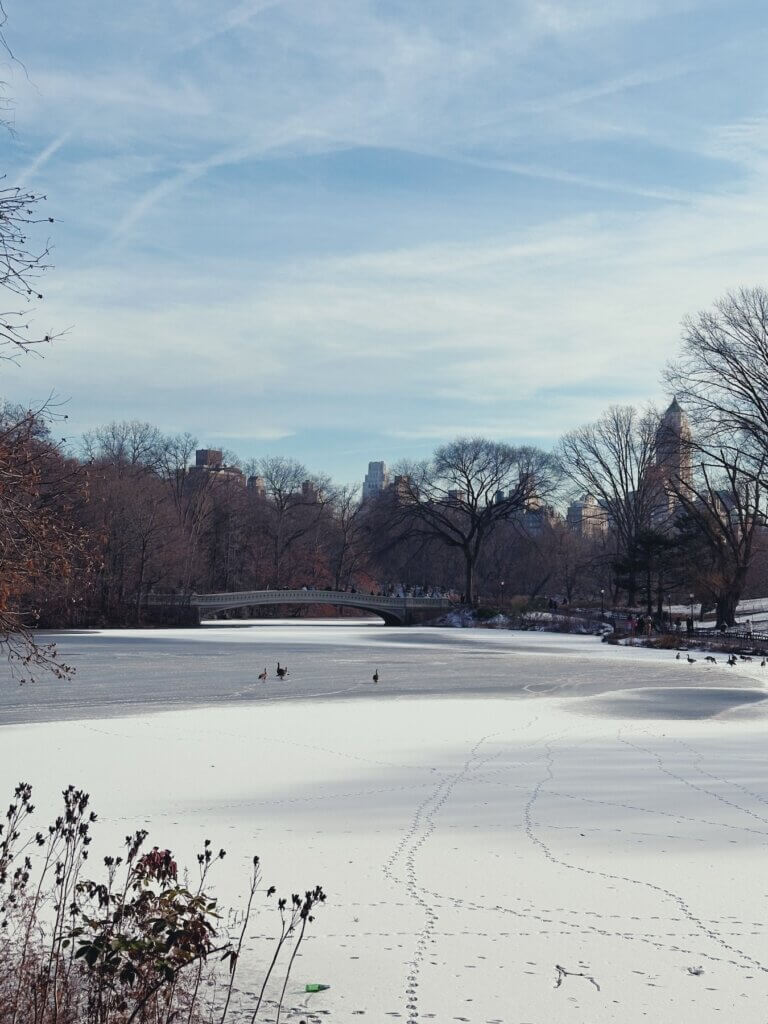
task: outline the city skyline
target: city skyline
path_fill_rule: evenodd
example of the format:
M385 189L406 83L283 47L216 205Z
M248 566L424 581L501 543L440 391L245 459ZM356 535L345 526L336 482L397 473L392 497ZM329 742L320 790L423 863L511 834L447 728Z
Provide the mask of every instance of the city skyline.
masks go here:
M693 481L692 450L693 435L689 417L674 396L667 408L657 413L658 426L655 431L650 472L655 482L652 486L657 491L651 516L656 524L664 526L673 522L680 505L675 490L680 486L691 489ZM604 503L590 489L579 493L572 483L565 486L554 504L543 503L535 499L530 503L524 520L526 529L530 534L539 532L544 520L564 522L578 534L594 537L605 533L610 523L610 514ZM266 497L265 481L257 464L232 467L226 464L226 452L214 449L197 449L190 474L211 471L226 478L231 478ZM386 491L397 490L400 482L410 477L396 474L397 467L380 460L368 460L367 470L358 481L352 481L360 503L376 499ZM311 471L307 468L309 478L302 483L303 493L317 493ZM448 498L464 492L448 490ZM504 491L498 491L494 500L504 497Z
M360 500L364 501L382 492L398 480L399 460L389 461L378 457L367 461L365 470L357 466L357 473L348 479L338 479L327 473L322 465L317 466L301 463L309 482L315 478L329 478L334 485L353 488L358 491ZM193 473L204 468L210 468L240 477L243 483L263 489L262 477L258 475L257 464L261 458L270 458L268 454L251 452L241 455L231 449L209 447L196 448L194 462L190 460L189 469ZM677 471L685 484L690 483L691 465L691 454L688 447L691 439L690 421L674 395L668 407L655 410L654 415L659 417L660 424L656 442L663 449L671 444L677 458L685 463L685 467ZM93 435L82 443L67 442L63 448L76 458L88 458L88 451L96 439ZM146 426L151 429L156 425L127 420L103 425L119 427ZM590 493L580 496L563 496L569 507L578 505L586 498L594 498ZM671 414L680 418L680 423L673 421L671 432L668 423ZM280 457L299 462L290 451ZM681 447L679 443L681 422L685 444ZM663 454L656 458L663 465L669 456ZM434 453L428 452L427 459Z
M345 481L357 480L369 459L423 458L441 442L463 433L549 446L563 431L595 418L611 402L665 401L658 375L677 344L680 320L740 284L759 284L764 271L766 100L756 2L644 1L633 6L536 2L421 5L245 1L215 12L192 0L118 8L83 0L66 11L46 0L34 8L11 3L5 35L25 66L6 63L17 135L5 141L10 180L47 194L54 254L35 325L65 335L39 359L30 356L6 374L2 391L9 400L34 404L54 391L67 402L69 437L114 419L145 418L167 432L190 430L203 445L233 449L237 455L285 454Z

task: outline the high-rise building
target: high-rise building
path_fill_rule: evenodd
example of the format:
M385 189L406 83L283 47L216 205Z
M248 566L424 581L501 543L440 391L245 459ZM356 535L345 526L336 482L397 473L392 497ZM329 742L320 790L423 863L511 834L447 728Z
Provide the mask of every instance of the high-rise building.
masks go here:
M570 503L567 510L567 522L569 527L580 536L589 537L596 537L606 531L608 523L608 517L605 509L592 494L586 493L579 499Z
M221 450L209 449L200 449L196 451L196 457L195 464L196 468L214 469L218 469L222 466L223 458L223 453Z
M247 480L247 488L254 493L257 498L265 498L266 494L266 487L264 478L260 475L250 475Z
M656 430L654 442L654 464L651 472L652 490L652 503L651 518L654 525L661 528L672 523L679 511L680 502L678 496L681 491L691 487L693 482L692 453L692 433L688 417L674 397Z
M389 488L394 497L395 501L399 503L406 503L418 501L418 489L414 484L410 476L406 475L396 475L393 480Z
M313 504L319 502L322 497L322 491L318 487L314 481L308 480L302 481L301 490L302 501Z
M189 471L191 479L200 481L206 479L208 475L214 476L217 480L229 480L245 485L245 478L241 470L237 467L223 465L223 451L214 449L200 449L196 452L195 465Z
M386 464L382 461L369 462L368 467L368 471L364 479L362 491L362 500L365 501L375 497L381 493L389 484L389 475Z
M524 529L528 534L539 535L544 532L546 527L552 528L562 521L561 517L553 506L542 502L527 506L522 513L521 522Z
M691 446L692 434L689 419L675 398L671 403L664 414L655 436L655 463L660 475L668 484L690 486L692 482L692 459Z

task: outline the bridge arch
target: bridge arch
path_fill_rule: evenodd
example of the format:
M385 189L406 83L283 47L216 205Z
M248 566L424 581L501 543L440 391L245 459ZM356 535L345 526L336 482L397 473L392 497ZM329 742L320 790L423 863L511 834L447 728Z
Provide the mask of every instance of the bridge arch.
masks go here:
M171 595L148 595L146 608L158 610L165 620L174 618L174 609L179 612L179 618L240 608L285 605L331 605L339 607L352 607L381 617L387 625L406 625L447 612L455 606L448 598L392 597L342 591L297 589L289 590L265 590L207 594Z

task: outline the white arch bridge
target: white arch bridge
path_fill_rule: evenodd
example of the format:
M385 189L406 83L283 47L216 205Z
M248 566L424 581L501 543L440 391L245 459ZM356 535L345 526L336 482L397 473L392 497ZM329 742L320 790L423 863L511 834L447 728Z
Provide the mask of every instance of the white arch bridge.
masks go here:
M453 609L456 604L447 598L377 596L363 593L326 590L280 590L271 589L227 593L176 595L148 594L144 605L149 618L170 624L189 625L198 624L203 614L241 608L253 608L282 605L318 605L355 608L381 616L387 625L407 625L437 616Z

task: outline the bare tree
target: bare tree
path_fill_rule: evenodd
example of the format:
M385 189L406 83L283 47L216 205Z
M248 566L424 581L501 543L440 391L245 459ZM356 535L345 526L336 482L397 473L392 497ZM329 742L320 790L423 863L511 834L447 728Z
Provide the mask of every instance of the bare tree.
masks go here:
M140 617L143 596L154 586L174 584L178 579L184 547L183 538L165 482L155 474L141 466L131 466L102 460L88 465L88 500L80 516L92 538L92 547L98 563L97 588L90 596L91 614L98 616L100 621L115 622L137 621Z
M749 469L745 473L739 457L728 450L713 448L705 453L701 452L693 482L671 482L684 516L680 524L684 531L687 525L695 543L703 547L708 558L705 564L697 560L696 569L697 586L708 593L715 605L717 626L731 626L735 624L736 609L743 592L753 557L755 540L765 521L766 490L760 482L766 467L749 458Z
M545 501L553 489L555 469L552 457L532 447L517 447L477 437L458 439L437 449L431 460L411 465L408 472L399 474L397 487L391 492L391 520L402 536L417 536L427 540L434 539L460 552L464 566L464 593L467 604L475 602L475 569L484 544L500 523L519 520L523 513L535 503Z
M29 234L34 227L42 223L53 223L53 218L38 214L37 209L46 197L12 186L0 188L0 288L23 303L22 309L0 309L0 358L15 359L31 350L33 346L53 341L51 333L36 334L30 331L29 317L33 303L44 298L38 287L39 276L48 268L50 249L48 242L38 249L32 248Z
M158 428L149 423L136 420L109 423L84 433L82 441L83 453L87 460L105 462L116 467L142 467L148 470L158 470L162 464L163 446L163 438Z
M342 585L349 587L355 574L366 565L367 557L365 542L365 506L360 503L358 488L341 487L332 496L332 522L330 526L330 555L334 589L339 590Z
M294 460L279 456L262 458L258 463L258 471L264 482L267 500L264 505L263 529L268 538L272 553L273 586L282 586L288 575L286 563L289 555L298 543L314 530L319 520L327 514L332 496L329 480L310 475L304 466Z
M600 538L579 535L560 519L544 522L536 532L500 529L494 537L489 549L498 551L494 579L486 584L489 593L499 589L498 580L505 580L505 587L512 583L517 592L531 599L547 594L564 596L570 604L577 596L593 599L606 582L606 562Z
M13 299L21 301L22 308L5 309L5 300L0 309L0 358L15 360L34 346L52 340L49 333L37 334L30 331L29 317L35 303L43 298L38 281L49 265L50 242L34 245L30 236L40 225L53 223L53 218L40 213L40 208L46 197L17 186L6 185L0 188L0 288L13 304ZM6 12L0 2L0 49L4 50L12 62L15 58L8 45L3 30L7 20ZM0 109L10 107L5 84L0 83ZM12 133L10 121L0 118L0 129ZM6 181L3 175L0 182Z
M193 473L191 466L198 442L189 432L165 437L161 441L158 460L159 472L166 484L183 538L184 551L181 569L176 585L186 594L191 590L202 536L213 507L211 497L214 488L219 482L215 473Z
M681 356L667 367L664 378L686 406L696 425L696 437L690 442L692 459L696 465L696 481L687 496L681 487L678 498L709 557L707 566L699 566L699 584L715 604L719 624L734 624L736 605L745 585L754 552L755 540L763 523L765 495L768 484L768 292L760 286L728 293L709 309L684 319Z
M653 472L659 416L652 408L643 413L630 406L613 406L595 422L567 433L559 443L558 454L564 476L572 482L580 493L587 493L596 497L605 510L618 543L618 556L625 560L628 567L627 587L629 605L635 601L636 581L632 567L636 559L641 535L648 527L659 503L659 479Z
M16 412L10 419L0 414L0 581L0 647L9 656L12 667L21 667L22 681L37 668L50 668L60 675L65 671L56 661L55 646L38 645L27 629L40 619L40 604L48 599L56 587L66 587L77 564L86 562L86 537L77 524L77 508L84 498L84 481L78 466L65 458L47 431L44 410L20 416Z
M683 324L682 353L665 371L666 381L694 418L698 436L705 445L714 443L718 449L737 459L741 473L750 473L755 479L766 470L765 455L768 450L768 291L757 287L728 294L708 310L686 319Z

